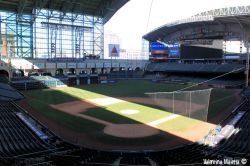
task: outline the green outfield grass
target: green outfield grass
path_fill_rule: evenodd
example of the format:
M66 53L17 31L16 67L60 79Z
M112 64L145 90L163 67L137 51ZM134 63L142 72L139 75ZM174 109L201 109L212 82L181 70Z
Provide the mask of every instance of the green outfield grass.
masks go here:
M114 84L110 84L88 85L76 87L69 87L54 89L45 89L28 91L24 92L29 98L28 102L32 107L41 112L53 120L74 130L85 132L101 131L105 126L79 118L78 118L54 109L49 106L51 104L56 104L83 99L87 99L104 98L108 96L116 98L117 97L148 97L144 92L163 92L179 90L187 86L185 85L157 83L153 83L149 81L139 80L124 80ZM172 114L165 110L153 105L147 105L139 103L125 102L114 104L103 107L94 107L82 112L82 114L88 115L100 119L117 124L134 123L146 123L166 117ZM235 99L234 91L222 89L216 89L212 91L211 95L209 111L209 117L216 116L217 112L227 108ZM184 117L179 117L174 120L166 122L160 125L160 129L172 131L181 131L198 123L200 121ZM129 115L120 114L120 110L131 109L139 110L139 114ZM200 87L196 87L195 89L203 89Z
M184 131L186 129L196 125L200 123L200 121L198 120L193 119L182 116L179 117L173 120L165 122L157 126L160 128L160 129L171 132L178 131Z

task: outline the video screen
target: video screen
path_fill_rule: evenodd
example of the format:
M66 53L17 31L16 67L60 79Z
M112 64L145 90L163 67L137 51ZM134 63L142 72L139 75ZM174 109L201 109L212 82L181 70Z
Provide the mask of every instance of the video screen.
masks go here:
M181 59L222 59L223 55L223 50L221 49L213 48L203 47L193 46L189 46L181 45L180 51L181 53Z

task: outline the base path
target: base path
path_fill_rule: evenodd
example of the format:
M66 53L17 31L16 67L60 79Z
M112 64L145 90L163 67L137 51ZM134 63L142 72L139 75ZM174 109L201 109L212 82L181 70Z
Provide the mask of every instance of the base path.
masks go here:
M55 119L49 117L41 111L39 111L31 107L26 101L30 98L28 96L27 99L21 101L17 101L17 103L28 111L32 115L51 130L57 135L66 140L72 143L81 145L85 147L101 150L163 150L176 147L182 145L191 143L190 139L195 141L200 139L205 132L214 127L204 123L193 126L189 128L184 131L177 131L173 133L167 132L162 131L151 126L144 125L145 129L152 134L157 133L157 130L161 132L158 134L162 140L158 141L151 142L147 144L140 145L132 144L124 144L114 143L112 139L107 141L107 140L102 139L102 135L105 139L106 132L109 133L109 130L118 131L124 139L121 138L121 140L130 141L126 135L120 132L125 126L120 126L105 125L106 127L101 131L94 131L90 133L83 133L63 125L59 122L55 121ZM55 105L62 108L61 109L55 108L58 110L72 114L75 116L81 112L82 113L86 110L97 106L97 101L76 101L63 103ZM219 111L217 115L212 117L208 117L209 122L215 124L219 123L223 119L230 114L234 107L239 104L240 100L239 96L236 101L230 105L225 109ZM139 104L158 105L153 99L146 97L118 97L120 100L112 100L110 104L118 102L127 101ZM140 126L135 127L128 124L126 127L132 132L141 135L140 131L143 130ZM98 105L106 105L109 101L104 101L105 99ZM133 128L137 128L137 131L133 130ZM143 125L141 124L133 124L135 125ZM110 135L114 135L114 133L110 133ZM162 117L163 119L168 117ZM122 132L128 132L126 130ZM188 137L189 139L183 139Z
M147 125L155 127L157 125L165 122L176 118L180 116L181 115L173 114L175 115L171 115L167 117L153 121L149 123L147 123Z
M90 120L92 121L106 126L104 130L105 134L122 138L139 138L146 137L158 134L160 133L160 130L156 128L150 126L146 124L116 124L103 120L90 116L82 114L84 107L86 110L86 105L84 104L88 104L87 107L89 108L90 101L73 101L71 102L53 105L54 104L49 105L53 108L75 116L80 117L84 119ZM110 104L110 102L115 103L123 101L121 100L114 100L113 99L114 98L109 98L105 99L106 98L102 99L95 100L94 104L97 105L98 101L100 102L99 105L105 105ZM112 100L108 102L108 99L112 99ZM137 110L133 110L133 112L136 111L140 112ZM132 109L128 112L131 113ZM129 110L125 110L126 112Z
M211 129L215 127L215 125L211 125L207 128L202 130L202 132L195 127L192 127L191 130L188 129L181 132L169 131L165 130L164 128L160 128L158 125L165 122L173 120L181 116L180 115L174 114L150 122L146 124L116 124L100 119L87 115L81 113L89 108L99 106L106 106L111 104L124 102L126 100L117 99L108 97L106 98L102 98L85 100L75 101L68 102L54 105L49 105L53 108L75 116L95 122L100 124L105 125L104 131L103 132L108 135L123 138L141 138L156 135L160 133L160 131L164 131L171 134L192 142L196 141L200 139ZM121 110L127 112L132 112L132 110ZM133 111L139 111L134 109ZM203 123L205 122L200 122Z

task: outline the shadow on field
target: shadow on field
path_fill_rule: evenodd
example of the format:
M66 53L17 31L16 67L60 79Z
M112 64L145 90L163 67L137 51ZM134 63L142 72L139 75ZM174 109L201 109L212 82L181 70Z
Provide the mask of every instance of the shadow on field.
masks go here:
M143 105L150 107L167 111L165 107L158 104L144 92L151 92L170 92L185 88L187 85L176 84L154 83L150 82L152 81L138 80L134 81L134 80L124 80L114 84L106 84L86 86L81 87L88 91L101 94L103 95L110 96L123 100ZM206 122L214 124L217 124L227 117L236 106L241 103L240 90L217 89L213 89L211 92ZM197 87L193 87L187 90L200 90L210 88L208 87L201 86ZM194 119L200 120L198 113L197 116L193 116ZM199 97L196 101L199 102ZM154 86L151 85L154 84Z
M75 95L72 90L72 95L69 87L67 92L62 92L62 89L47 89L27 91L24 92L28 99L27 102L33 109L38 111L40 113L33 115L39 120L51 129L56 133L60 133L60 136L74 143L95 148L102 148L111 150L114 149L132 149L136 150L149 149L164 149L177 146L184 144L192 143L192 141L186 139L152 126L146 124L129 117L134 115L123 116L120 114L110 111L104 106L98 106L94 105L81 112L75 112L71 109L66 112L55 109L49 106L52 104L56 105L62 103L71 103L72 109L75 105L70 102L83 100ZM130 125L128 127L125 131L127 132L131 131L130 135L132 138L126 137L122 138L112 135L104 134L105 126L110 125L107 123L118 125L123 124L133 124L140 125L140 130L136 130ZM138 138L133 137L133 134L139 134L136 132L143 132L143 126L144 126L145 130L160 130L157 134L150 135ZM82 118L81 115L86 115L105 121L104 123L100 122L95 122L90 119ZM154 103L146 103L135 101L138 104L144 105L150 108L155 109ZM52 126L56 123L62 126L63 130L57 131L57 127ZM73 87L81 91L82 87ZM123 100L124 100L124 97L116 97ZM117 131L124 135L127 133L122 133L122 131ZM47 118L41 118L40 115L44 116ZM93 93L98 93L98 91L93 91ZM88 87L86 91L90 91ZM100 95L106 95L105 93Z

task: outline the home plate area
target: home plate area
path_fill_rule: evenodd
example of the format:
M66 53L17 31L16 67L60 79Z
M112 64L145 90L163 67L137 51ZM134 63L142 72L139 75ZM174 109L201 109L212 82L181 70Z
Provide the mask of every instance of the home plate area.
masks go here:
M101 107L105 107L114 104L126 102L126 101L110 97L106 97L106 98L87 99L83 101L75 101L69 102L53 105L50 106L58 110L69 113L76 116L81 117L81 118L93 121L97 123L105 125L103 132L108 135L109 135L122 138L135 138L146 137L158 134L160 133L160 129L158 129L157 125L174 119L178 117L179 117L179 115L173 114L166 117L162 117L161 119L157 119L153 121L143 124L144 123L138 124L116 124L87 115L81 114L83 110L89 108L97 106ZM128 115L132 116L140 113L141 111L134 109L124 109L119 111L120 114L125 116Z
M82 114L83 111L97 106L98 107L102 107L104 108L114 104L123 103L127 101L111 97L106 97L106 98L84 99L86 100L68 102L59 104L51 105L51 107L61 111L66 112L72 115L101 124L105 126L103 130L103 133L111 136L123 138L140 138L147 137L159 134L161 130L163 130L159 125L168 121L171 121L181 116L180 115L174 114L173 114L165 116L162 117L146 123L134 124L116 124L108 121L84 114ZM122 110L118 110L118 111L120 115L124 115L124 117L129 116L132 118L131 116L135 115L136 116L141 113L141 111L136 109L120 109ZM172 134L179 134L181 133L166 131ZM177 135L181 137L184 135L182 134L181 135ZM189 139L186 136L185 139Z

